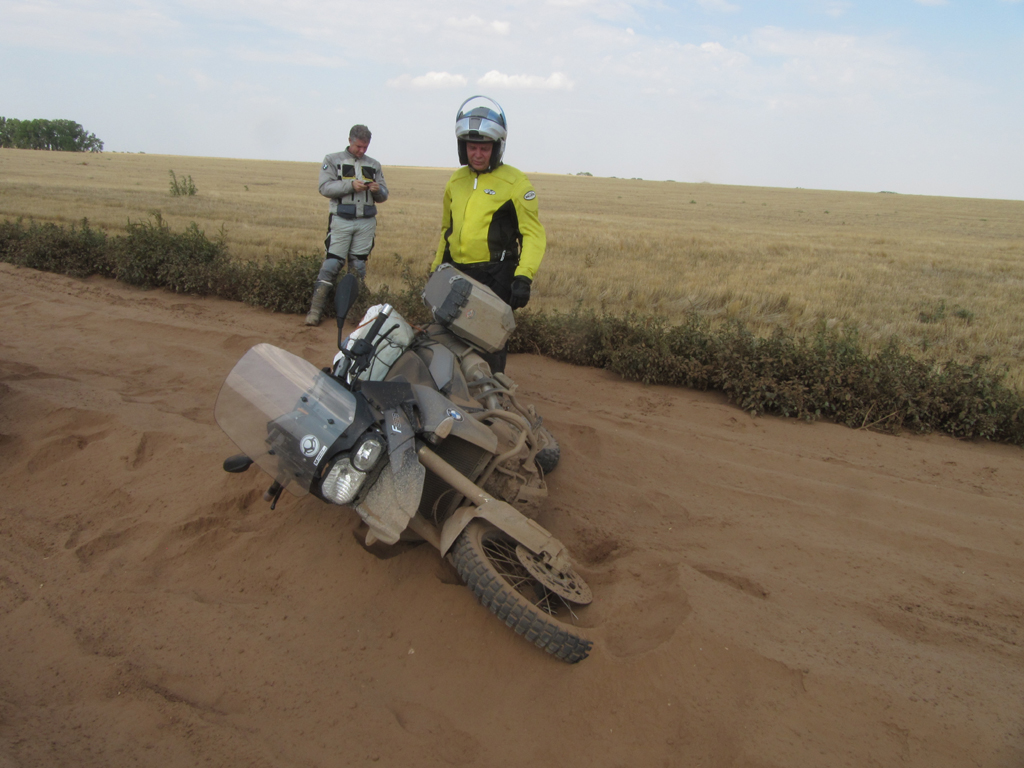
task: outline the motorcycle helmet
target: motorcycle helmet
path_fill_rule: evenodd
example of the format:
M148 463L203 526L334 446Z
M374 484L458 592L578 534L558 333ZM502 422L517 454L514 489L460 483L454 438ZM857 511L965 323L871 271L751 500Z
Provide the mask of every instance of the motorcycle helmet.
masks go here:
M507 133L507 124L504 111L496 101L485 96L473 96L463 102L458 111L456 119L456 131L460 164L469 165L466 142L490 142L494 145L487 171L493 171L501 164Z

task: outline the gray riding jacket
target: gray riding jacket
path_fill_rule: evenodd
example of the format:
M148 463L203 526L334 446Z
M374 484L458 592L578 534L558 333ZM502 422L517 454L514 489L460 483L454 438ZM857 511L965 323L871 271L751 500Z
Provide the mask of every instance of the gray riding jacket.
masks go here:
M330 199L330 213L343 218L370 218L376 216L376 204L387 200L388 192L380 163L367 155L357 159L347 149L326 155L319 176L319 193ZM356 178L364 182L375 181L380 185L380 192L372 193L368 190L361 192L353 192L353 182Z

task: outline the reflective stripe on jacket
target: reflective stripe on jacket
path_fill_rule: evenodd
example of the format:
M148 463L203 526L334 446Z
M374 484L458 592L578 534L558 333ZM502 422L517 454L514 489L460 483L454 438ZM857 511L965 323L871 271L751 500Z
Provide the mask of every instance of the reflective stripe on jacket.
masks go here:
M368 218L376 215L376 203L385 202L389 196L382 168L378 161L365 155L357 160L347 149L340 152L332 153L325 156L319 176L319 190L321 195L331 199L330 212L344 218ZM361 192L353 192L352 182L357 179L365 182L376 181L380 186L380 192L372 193L368 190Z

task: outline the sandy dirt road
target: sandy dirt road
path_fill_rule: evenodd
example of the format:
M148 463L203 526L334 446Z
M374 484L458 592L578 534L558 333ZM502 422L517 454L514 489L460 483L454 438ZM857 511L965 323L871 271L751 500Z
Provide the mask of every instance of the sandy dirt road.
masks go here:
M0 766L582 766L1022 766L1024 758L1024 452L1013 447L929 437L891 437L824 424L750 418L713 394L625 383L609 373L514 355L508 369L563 444L543 522L568 545L595 592L595 603L580 616L595 642L593 656L575 667L561 664L520 640L489 614L427 545L379 560L355 541L355 513L286 495L274 512L262 500L263 476L224 474L219 465L235 448L212 420L212 407L223 377L251 344L270 341L322 366L332 354L336 330L218 300L139 291L100 278L81 281L0 264Z

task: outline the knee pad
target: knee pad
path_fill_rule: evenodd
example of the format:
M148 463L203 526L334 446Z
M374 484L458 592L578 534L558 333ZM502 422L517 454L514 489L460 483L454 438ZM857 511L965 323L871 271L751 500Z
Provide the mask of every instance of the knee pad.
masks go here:
M348 262L350 270L357 273L360 277L365 278L367 271L367 259L368 255L351 255Z

